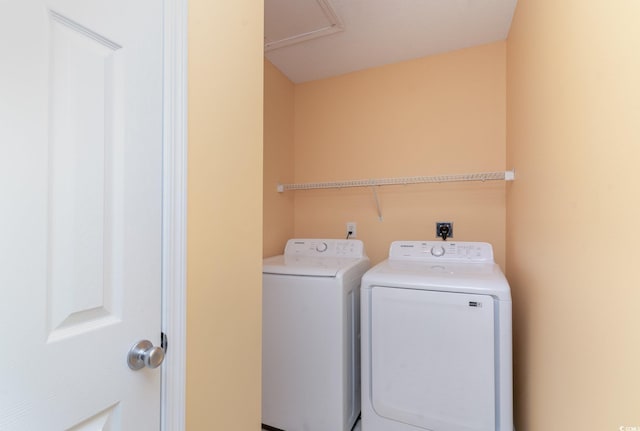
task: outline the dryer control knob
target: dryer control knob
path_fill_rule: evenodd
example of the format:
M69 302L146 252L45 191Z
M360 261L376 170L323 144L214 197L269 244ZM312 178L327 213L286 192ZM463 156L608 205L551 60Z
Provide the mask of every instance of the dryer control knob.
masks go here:
M431 254L436 257L440 257L444 255L445 254L445 250L444 247L440 246L435 246L431 248Z
M320 242L316 247L316 251L321 252L325 252L328 248L328 246L326 242Z

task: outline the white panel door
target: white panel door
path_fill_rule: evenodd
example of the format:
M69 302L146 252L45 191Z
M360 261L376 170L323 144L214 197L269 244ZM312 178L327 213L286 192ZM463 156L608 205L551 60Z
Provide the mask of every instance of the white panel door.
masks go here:
M160 421L160 369L129 370L126 359L129 348L141 338L160 344L162 135L162 0L0 0L0 343L0 430L158 430Z
M370 359L371 363L371 401L376 414L389 419L429 430L448 431L495 431L495 361L494 316L493 297L480 295L382 287L372 288L371 301Z

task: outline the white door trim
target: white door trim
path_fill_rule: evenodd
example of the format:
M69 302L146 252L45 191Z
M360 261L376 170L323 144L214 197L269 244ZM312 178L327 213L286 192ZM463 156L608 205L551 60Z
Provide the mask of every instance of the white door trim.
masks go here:
M187 188L187 32L188 0L164 0L164 52L163 145L163 248L162 323L163 331L168 337L168 349L162 369L161 414L161 431L185 431L186 367L186 210Z

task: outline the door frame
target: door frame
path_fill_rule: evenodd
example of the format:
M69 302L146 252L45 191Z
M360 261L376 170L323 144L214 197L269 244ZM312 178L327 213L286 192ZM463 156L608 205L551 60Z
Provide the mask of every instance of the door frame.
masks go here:
M163 0L163 144L162 263L162 330L168 337L167 352L162 370L161 399L161 431L184 431L186 420L186 233L187 166L187 36L188 0Z

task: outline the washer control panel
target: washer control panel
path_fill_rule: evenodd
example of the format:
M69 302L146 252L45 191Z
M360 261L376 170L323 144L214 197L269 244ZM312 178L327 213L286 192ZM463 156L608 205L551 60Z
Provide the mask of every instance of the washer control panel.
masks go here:
M359 240L319 239L290 239L287 243L285 248L284 255L287 256L327 257L336 257L359 258L365 257L363 243Z
M493 252L491 244L482 242L426 241L396 241L391 244L389 255L390 260L432 261L465 262L493 262Z

